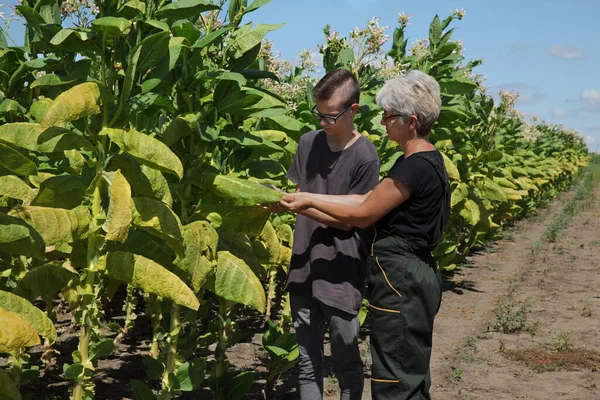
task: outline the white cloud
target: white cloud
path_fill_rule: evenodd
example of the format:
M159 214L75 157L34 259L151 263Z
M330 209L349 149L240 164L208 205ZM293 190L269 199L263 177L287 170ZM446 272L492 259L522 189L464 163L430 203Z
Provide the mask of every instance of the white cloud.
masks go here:
M579 100L582 104L582 110L590 112L600 112L600 91L592 90L584 90Z
M589 136L589 135L584 138L585 142L589 145L595 144L597 141L593 136Z
M546 96L545 94L538 92L531 93L527 93L521 92L517 101L518 104L531 104L539 102L543 100Z
M584 57L583 51L574 46L570 45L554 45L547 48L547 53L552 56L557 58L573 60L576 59L583 59Z
M554 117L565 117L569 115L569 111L565 109L559 108L553 108L551 112Z

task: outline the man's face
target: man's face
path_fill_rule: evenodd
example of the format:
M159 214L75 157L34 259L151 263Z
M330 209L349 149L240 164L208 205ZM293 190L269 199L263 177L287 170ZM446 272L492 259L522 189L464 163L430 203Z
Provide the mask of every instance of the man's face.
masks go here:
M348 101L335 96L333 98L326 100L318 100L316 106L313 110L313 114L320 120L320 124L326 132L334 133L349 129L353 129L353 121L354 105L348 105Z

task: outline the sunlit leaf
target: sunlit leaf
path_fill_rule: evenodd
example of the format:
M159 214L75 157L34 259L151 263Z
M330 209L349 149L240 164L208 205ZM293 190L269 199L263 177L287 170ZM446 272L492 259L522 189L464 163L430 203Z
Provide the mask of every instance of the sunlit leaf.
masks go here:
M127 180L119 170L118 171L105 173L106 178L109 182L109 206L105 223L103 228L106 232L106 240L122 243L126 241L132 221L131 196L131 188Z
M256 276L244 261L234 256L225 250L218 253L218 258L215 285L215 290L216 294L228 300L238 303L253 307L261 312L265 312L266 298L265 293L261 283Z
M16 314L23 319L41 336L52 340L56 340L56 330L52 321L47 317L45 313L36 307L27 300L12 293L0 290L0 308L13 313Z
M98 84L91 82L85 82L63 92L48 106L45 117L41 125L43 130L54 125L61 126L68 122L76 120L80 118L96 114L100 112L99 104L101 96Z
M182 282L180 278L162 266L153 261L142 256L126 252L109 252L107 256L106 265L108 273L111 278L126 282L142 290L147 293L153 294L171 300L176 303L194 310L197 310L200 304L197 298L189 287Z

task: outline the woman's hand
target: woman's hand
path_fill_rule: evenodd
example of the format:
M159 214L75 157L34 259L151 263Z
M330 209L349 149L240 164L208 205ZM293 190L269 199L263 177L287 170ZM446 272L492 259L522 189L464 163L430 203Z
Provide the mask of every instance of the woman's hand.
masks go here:
M280 203L290 211L297 213L306 209L312 207L312 200L310 196L302 192L295 192L297 193L286 194L282 199Z

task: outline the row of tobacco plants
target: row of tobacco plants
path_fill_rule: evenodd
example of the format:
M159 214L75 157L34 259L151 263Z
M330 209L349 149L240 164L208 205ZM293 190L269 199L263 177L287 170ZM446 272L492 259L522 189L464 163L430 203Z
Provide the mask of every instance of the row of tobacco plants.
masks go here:
M118 393L142 399L168 399L209 387L215 399L242 399L256 379L255 371L231 372L226 352L240 337L239 317L265 314L266 330L262 341L266 351L264 395L268 397L279 375L294 365L298 352L280 282L291 256L294 215L271 215L264 204L278 201L281 195L263 184L292 189L285 176L301 135L317 126L309 111L314 102L308 94L315 81L315 66L307 52L296 67L274 55L265 35L281 26L248 22L251 13L271 0L218 0L63 2L55 0L25 0L15 9L25 22L24 46L17 46L8 35L0 34L0 355L6 355L0 371L0 397L13 400L31 396L32 380L54 374L71 381L69 394L72 399L92 399L95 393L94 376L100 360L117 356L140 315L150 322L144 365L147 375L131 381ZM473 70L481 61L465 61L459 41L452 40L451 23L464 15L458 11L443 20L434 17L427 38L407 48L408 15L400 14L388 52L381 50L388 37L375 19L344 37L325 27L325 43L319 47L325 71L345 66L357 74L363 91L357 126L377 147L384 175L401 153L384 135L374 97L386 78L417 68L435 77L442 84L443 108L431 138L444 155L452 186L452 216L446 238L436 251L441 269L452 270L472 248L498 237L504 223L527 214L568 186L574 174L587 163L587 149L578 135L540 122L527 122L513 109L515 97L506 92L495 102ZM79 341L68 362L56 369L57 309L72 315ZM122 298L124 314L119 319L107 316L104 304Z

